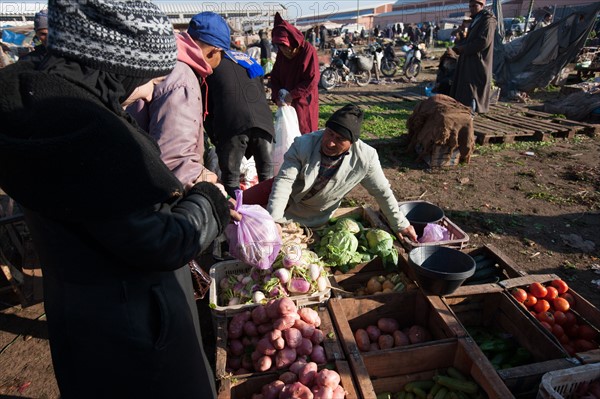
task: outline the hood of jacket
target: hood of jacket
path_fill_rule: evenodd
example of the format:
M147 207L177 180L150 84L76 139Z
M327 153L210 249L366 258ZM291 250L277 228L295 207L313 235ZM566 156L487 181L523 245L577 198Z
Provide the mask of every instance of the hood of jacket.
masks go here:
M0 186L8 195L27 208L50 217L72 220L119 217L155 204L173 200L182 194L182 186L160 159L160 152L156 143L125 116L111 111L89 92L57 76L34 70L33 63L19 62L0 70L0 121Z
M282 18L279 13L276 13L274 20L274 26L272 32L272 36L275 37L278 30L283 30L287 31L290 42L291 47L294 48L299 47L303 45L305 41L304 36L299 30L287 21Z
M204 58L204 55L201 49L186 31L176 35L176 38L178 54L177 59L185 63L193 69L196 74L204 78L213 73L213 69Z

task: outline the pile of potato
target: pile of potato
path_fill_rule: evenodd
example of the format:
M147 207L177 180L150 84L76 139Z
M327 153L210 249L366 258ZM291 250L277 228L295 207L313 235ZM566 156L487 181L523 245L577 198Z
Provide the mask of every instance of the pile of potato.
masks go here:
M360 288L353 293L357 296L372 295L390 293L403 293L406 289L406 277L403 272L399 273L394 272L386 275L380 275L371 277L368 281L365 287Z
M432 340L432 336L428 330L421 326L415 325L407 328L401 329L397 320L390 318L380 318L376 325L370 325L365 329L358 329L354 332L354 336L358 349L362 352L376 351L426 342Z

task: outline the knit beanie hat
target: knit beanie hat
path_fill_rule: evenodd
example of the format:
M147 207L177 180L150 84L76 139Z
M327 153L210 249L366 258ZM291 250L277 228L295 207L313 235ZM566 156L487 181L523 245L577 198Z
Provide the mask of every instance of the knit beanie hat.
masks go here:
M73 59L86 66L103 71L132 77L153 78L169 74L176 64L177 50L173 27L167 16L155 5L149 1L133 0L49 0L48 16L49 28L48 46L51 52Z
M348 104L333 113L326 123L326 127L345 137L353 143L359 139L360 135L360 131L363 119L363 112L360 107L353 104Z
M48 29L48 10L44 9L35 14L34 19L34 30L37 31L41 29Z

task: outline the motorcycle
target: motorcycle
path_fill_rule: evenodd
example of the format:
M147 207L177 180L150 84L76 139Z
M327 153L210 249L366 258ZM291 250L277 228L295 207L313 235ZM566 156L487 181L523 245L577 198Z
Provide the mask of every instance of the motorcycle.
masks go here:
M384 56L381 63L381 71L384 76L393 77L399 68L401 68L404 75L408 78L415 78L420 72L422 67L421 62L424 50L424 44L409 43L403 46L402 49L405 53L404 58L397 58L392 44L390 42L384 49Z
M328 91L334 88L337 84L345 82L353 82L362 87L368 85L371 80L371 70L373 66L373 57L368 55L358 54L354 51L353 47L351 43L347 49L332 49L332 54L330 66L326 67L321 73L320 83L323 88Z

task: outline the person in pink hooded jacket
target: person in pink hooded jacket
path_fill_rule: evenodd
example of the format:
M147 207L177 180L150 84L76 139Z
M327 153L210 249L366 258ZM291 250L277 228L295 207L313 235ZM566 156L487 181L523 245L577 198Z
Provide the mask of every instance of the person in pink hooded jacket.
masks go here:
M203 166L204 144L203 121L208 111L204 108L200 86L206 84L205 80L222 61L223 52L229 52L230 30L226 21L219 15L213 12L202 12L192 18L187 32L176 35L178 54L175 68L154 90L152 100L148 102L138 101L126 109L144 130L157 140L161 151L161 159L183 184L186 189L201 181L217 183L217 175Z
M272 100L280 106L284 103L292 105L295 109L298 117L300 132L304 134L318 130L319 105L318 92L318 83L320 78L319 63L316 48L305 40L301 32L282 18L279 13L276 13L272 33L272 42L278 46L278 53L271 74ZM280 89L284 89L288 92L282 102L279 95Z

